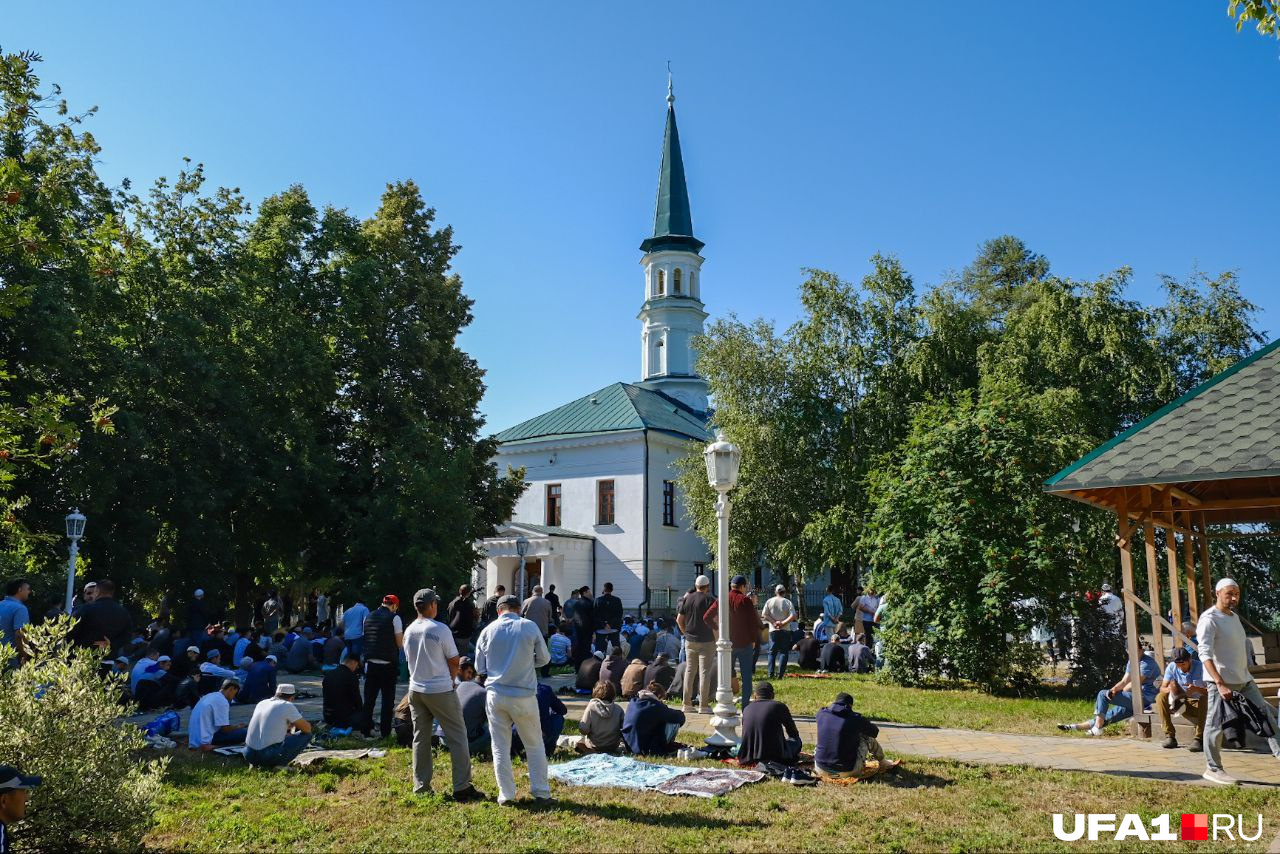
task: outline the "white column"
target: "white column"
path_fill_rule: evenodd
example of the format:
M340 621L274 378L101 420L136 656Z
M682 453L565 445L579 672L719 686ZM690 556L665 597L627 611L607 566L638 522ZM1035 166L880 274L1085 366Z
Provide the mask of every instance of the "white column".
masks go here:
M741 742L737 732L739 719L732 690L732 646L729 623L728 526L730 503L726 492L721 492L716 507L718 523L717 574L718 610L719 621L717 645L717 681L716 702L711 723L717 732L707 738L707 743L714 746L732 746Z

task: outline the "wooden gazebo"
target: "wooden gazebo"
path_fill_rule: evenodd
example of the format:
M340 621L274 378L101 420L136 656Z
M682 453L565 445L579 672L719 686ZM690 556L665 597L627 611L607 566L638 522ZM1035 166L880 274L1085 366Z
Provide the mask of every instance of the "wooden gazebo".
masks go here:
M1154 653L1162 669L1165 665L1165 632L1176 645L1184 641L1180 616L1186 603L1194 624L1202 608L1212 607L1214 578L1208 544L1210 538L1280 535L1280 531L1210 533L1212 525L1280 522L1280 343L1279 339L1233 365L1098 448L1045 482L1046 490L1117 514L1128 656L1135 687L1140 650L1136 616L1139 608L1151 615ZM1156 528L1163 531L1164 568L1174 620L1172 625L1161 616L1162 571L1157 553ZM1146 585L1135 579L1132 542L1140 531L1145 552ZM1257 668L1262 676L1280 668Z

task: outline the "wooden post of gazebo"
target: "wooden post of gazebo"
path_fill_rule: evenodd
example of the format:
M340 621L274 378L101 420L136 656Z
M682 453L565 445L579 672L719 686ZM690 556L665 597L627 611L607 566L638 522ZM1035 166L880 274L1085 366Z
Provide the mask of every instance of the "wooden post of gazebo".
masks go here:
M1165 658L1164 632L1167 628L1174 646L1188 642L1182 630L1183 599L1180 585L1185 579L1187 608L1193 621L1213 602L1209 541L1209 526L1224 526L1228 537L1234 523L1280 522L1280 380L1280 341L1275 341L1232 366L1098 448L1047 481L1044 490L1117 514L1127 652L1135 697L1140 697L1138 609L1150 616L1155 657L1163 665ZM1157 529L1162 532L1172 621L1165 621L1155 543ZM1142 531L1147 578L1144 593L1138 591L1133 568L1132 538ZM1134 733L1149 726L1149 718L1135 708ZM1182 535L1181 571L1177 536ZM1280 531L1259 534L1280 536Z

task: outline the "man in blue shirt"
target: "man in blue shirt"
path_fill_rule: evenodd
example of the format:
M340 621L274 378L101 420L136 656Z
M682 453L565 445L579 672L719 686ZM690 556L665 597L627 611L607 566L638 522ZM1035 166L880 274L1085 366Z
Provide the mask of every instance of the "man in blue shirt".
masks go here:
M7 644L14 647L16 654L9 664L10 668L15 667L27 658L22 642L21 631L29 622L28 610L25 604L30 594L31 586L25 579L16 579L6 585L6 596L0 603L0 644Z
M1072 724L1059 724L1058 728L1065 731L1086 731L1093 736L1100 736L1105 726L1127 719L1134 713L1130 671L1126 668L1124 675L1112 688L1099 691L1096 698L1094 720ZM1158 664L1150 655L1144 653L1139 662L1139 671L1141 682L1141 699L1143 708L1152 705L1156 700L1161 674Z
M1173 749L1178 747L1172 716L1179 709L1183 717L1195 725L1194 739L1189 751L1198 752L1203 751L1203 740L1207 703L1207 689L1205 685L1202 663L1183 646L1173 651L1173 656L1164 673L1164 682L1158 695L1156 705L1165 737L1163 748Z
M515 799L516 789L511 754L511 736L513 724L525 746L532 795L538 803L547 803L551 800L547 769L547 758L543 744L537 699L537 680L535 670L549 663L550 656L544 639L536 624L519 616L520 600L514 596L504 596L497 604L498 618L484 629L477 640L475 666L478 673L486 675L486 710L491 735L494 768L499 790L498 804L509 804Z
M363 657L364 623L370 612L368 608L358 597L352 606L344 611L342 620L343 632L343 637L349 652L359 657Z

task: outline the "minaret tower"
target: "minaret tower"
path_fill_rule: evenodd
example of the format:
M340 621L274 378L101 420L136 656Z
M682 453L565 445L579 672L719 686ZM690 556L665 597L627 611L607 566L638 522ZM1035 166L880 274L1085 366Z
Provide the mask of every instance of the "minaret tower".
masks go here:
M700 299L700 268L704 259L699 253L704 244L693 236L690 206L676 122L672 84L669 75L666 122L653 234L642 242L642 265L645 271L645 300L638 317L642 324L642 386L662 391L700 413L708 411L708 384L695 372L693 338L701 334L707 314Z

